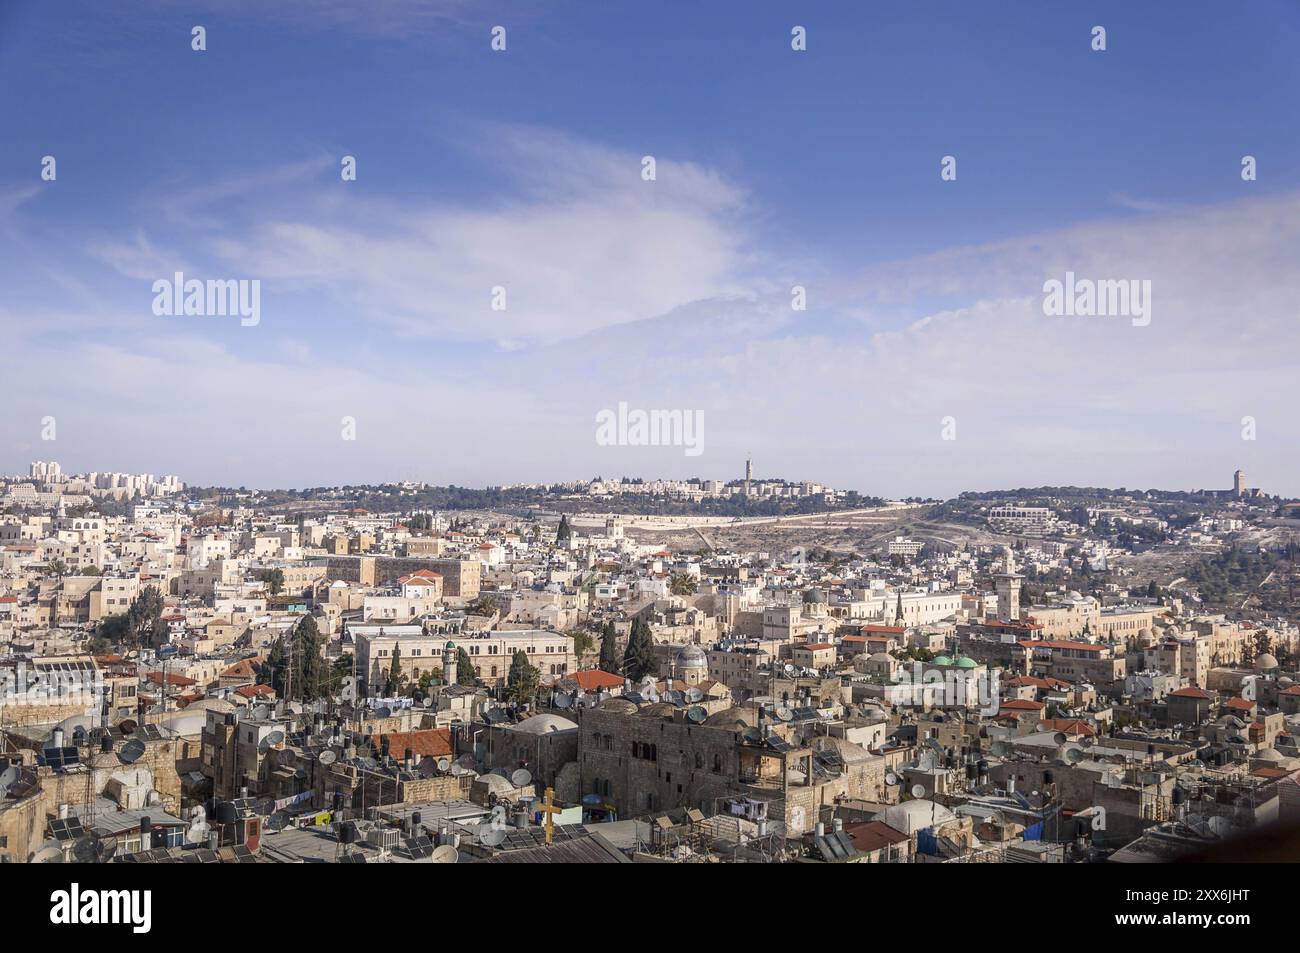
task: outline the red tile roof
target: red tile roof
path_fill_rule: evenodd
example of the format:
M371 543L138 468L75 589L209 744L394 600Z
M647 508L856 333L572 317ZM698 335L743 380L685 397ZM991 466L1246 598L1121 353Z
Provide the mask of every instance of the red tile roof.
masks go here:
M165 675L165 684L181 687L197 685L197 680L180 675L172 674ZM156 684L164 684L164 674L160 671L153 671L146 675L147 680Z
M395 732L381 735L381 744L383 739L388 739L390 756L403 759L406 748L411 748L413 757L420 758L427 756L434 757L450 756L453 752L449 727L440 729L428 729L405 732Z
M1079 735L1085 737L1096 737L1096 731L1089 723L1076 719L1043 719L1038 727L1046 731L1062 732Z
M623 687L624 679L620 676L597 669L580 671L571 673L566 677L576 682L583 691L592 692L605 688Z
M865 853L874 852L891 845L904 843L910 840L908 835L880 821L871 821L865 823L844 825L844 830L858 850Z
M1012 699L1000 703L1000 710L1006 710L1026 712L1031 711L1039 711L1044 707L1043 703L1024 699Z

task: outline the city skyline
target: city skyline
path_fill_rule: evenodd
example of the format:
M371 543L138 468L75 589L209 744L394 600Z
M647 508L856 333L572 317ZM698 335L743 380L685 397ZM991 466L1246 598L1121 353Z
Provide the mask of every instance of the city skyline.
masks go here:
M69 25L45 4L11 3L0 13L0 107L12 132L0 154L0 218L9 411L0 422L0 471L21 472L31 459L182 475L191 484L287 488L412 480L468 486L571 481L586 473L710 478L738 472L751 452L765 472L888 496L951 497L964 490L1050 485L1212 488L1238 466L1271 493L1300 496L1288 356L1300 343L1293 313L1300 272L1291 250L1300 234L1300 68L1289 54L1300 34L1294 5L1262 2L1228 20L1100 4L1085 11L948 5L936 16L905 5L801 11L757 3L742 18L722 10L593 10L562 3L541 16L520 4L380 3L359 17L348 4L145 4L129 16L83 2ZM598 415L621 404L698 414L704 425L698 458L674 446L600 444ZM155 283L179 275L204 281L260 282L260 319L155 314ZM1045 315L1045 281L1149 281L1146 319ZM1089 47L1093 23L1107 24L1107 50ZM790 49L794 22L807 27L807 50ZM192 25L206 26L206 50L191 49ZM489 47L496 24L509 31L504 52ZM1258 178L1242 179L1243 156L1258 160ZM941 179L943 157L955 158L956 180ZM510 295L505 311L491 310L497 286ZM339 175L345 157L355 158L355 182ZM57 160L57 178L42 179L44 157Z

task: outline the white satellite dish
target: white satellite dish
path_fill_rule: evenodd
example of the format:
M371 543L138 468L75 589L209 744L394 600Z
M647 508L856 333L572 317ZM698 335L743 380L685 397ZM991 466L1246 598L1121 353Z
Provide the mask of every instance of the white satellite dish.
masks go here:
M51 842L47 841L36 851L32 858L32 863L64 863L64 857L62 849L57 842Z
M912 787L911 792L912 796L917 799L925 798L926 790L923 785L917 784Z
M332 764L337 760L337 753L331 749L324 749L318 756L318 760L320 764L327 767Z
M437 767L439 771L446 773L452 766L450 761L446 758L440 758L437 762Z
M533 778L531 772L524 768L521 768L511 773L510 780L513 786L517 788L522 788L530 784Z
M446 844L438 847L434 850L430 856L430 863L451 864L458 863L459 854L456 848L450 844Z
M885 775L886 784L892 786L899 783L899 778L892 772L887 772Z
M507 834L507 830L503 828L495 828L489 826L485 831L481 826L478 835L479 842L490 847L494 847L500 845L505 839Z

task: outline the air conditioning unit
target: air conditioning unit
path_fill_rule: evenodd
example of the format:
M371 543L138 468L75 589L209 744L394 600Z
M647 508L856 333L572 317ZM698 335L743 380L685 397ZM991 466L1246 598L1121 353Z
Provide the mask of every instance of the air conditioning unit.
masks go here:
M399 829L390 827L375 827L368 831L366 839L368 844L379 849L395 849L401 841L401 833Z

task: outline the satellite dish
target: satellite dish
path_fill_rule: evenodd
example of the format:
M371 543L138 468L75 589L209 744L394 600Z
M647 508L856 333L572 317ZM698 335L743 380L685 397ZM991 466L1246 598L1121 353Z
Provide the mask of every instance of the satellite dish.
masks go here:
M135 720L129 719L124 719L118 726L120 732L124 735L129 735L135 731L138 726Z
M917 784L912 787L911 792L912 796L917 799L925 798L926 790L923 785Z
M0 772L0 798L3 798L12 784L18 780L21 770L17 765L10 765Z
M777 719L783 722L789 722L793 720L794 714L788 707L780 706L775 709L774 713Z
M437 762L437 766L438 770L444 773L451 769L452 765L450 761L446 758L440 758Z
M458 862L459 854L456 848L450 844L446 844L436 848L430 856L430 863L453 864Z
M1086 759L1087 754L1082 747L1071 747L1066 750L1066 759L1071 763L1078 763Z
M892 771L885 774L885 780L887 785L893 786L899 783L899 778Z
M532 783L532 774L526 768L521 768L510 774L510 780L513 786L517 788L522 788Z
M380 707L375 710L375 717L382 719L391 717L391 709L387 707Z
M686 716L687 720L694 724L701 724L707 719L707 710L703 707L699 705L693 705L687 709Z
M1067 735L1063 732L1056 732L1053 737L1054 742L1058 745L1062 745L1066 743L1068 739Z
M332 764L337 760L337 754L331 749L324 749L318 756L318 760L320 764L327 767Z
M117 752L118 760L125 765L129 765L134 763L146 753L146 747L144 742L137 738L129 741Z
M490 826L484 831L480 825L478 837L480 843L490 847L494 847L499 845L504 842L507 834L507 830L503 828L495 828Z
M52 845L43 846L33 855L31 863L64 863L63 850L56 844Z
M452 776L457 777L462 777L474 773L473 770L466 767L458 763L452 763L449 769Z
M434 698L430 695L424 698L422 702L424 707L431 707L434 703Z
M284 743L285 739L285 733L281 730L273 730L266 736L266 740L269 745L274 746Z
M270 709L264 705L257 705L252 709L251 716L254 720L264 720L268 718L270 714Z
M569 708L573 704L573 700L569 695L562 693L557 693L554 700L555 707L562 710Z

